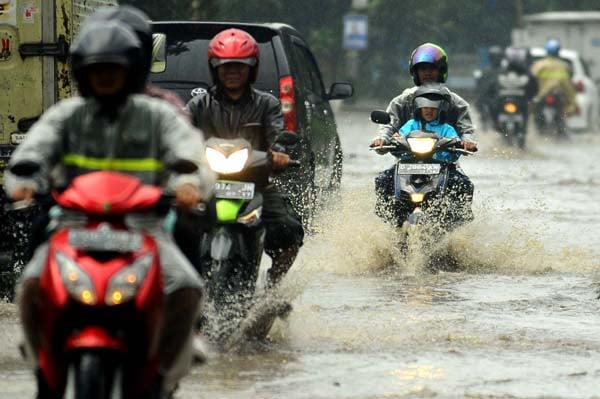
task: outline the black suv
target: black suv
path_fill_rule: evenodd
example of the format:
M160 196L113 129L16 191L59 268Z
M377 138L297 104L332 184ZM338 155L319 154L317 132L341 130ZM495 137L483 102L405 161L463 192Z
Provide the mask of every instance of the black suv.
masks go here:
M333 113L328 100L348 98L354 93L351 83L333 83L328 93L324 87L319 68L308 46L297 31L289 25L274 23L256 24L205 22L182 22L160 21L153 23L154 32L166 34L166 52L164 71L151 74L150 80L160 87L174 91L186 102L192 98L195 90L205 89L213 84L207 60L207 50L209 42L220 31L230 28L239 28L251 34L258 42L260 51L259 72L254 87L272 94L280 99L286 130L297 132L301 136L300 144L293 155L302 161L302 167L286 172L285 184L292 195L294 205L305 215L309 215L315 204L322 203L324 194L334 191L339 187L342 171L342 152Z

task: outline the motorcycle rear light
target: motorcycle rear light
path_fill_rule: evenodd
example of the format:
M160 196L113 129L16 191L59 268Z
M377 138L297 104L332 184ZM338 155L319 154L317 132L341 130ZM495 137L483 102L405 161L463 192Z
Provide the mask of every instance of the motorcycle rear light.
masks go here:
M574 87L576 91L576 92L581 93L585 92L585 87L582 81L576 81L574 82L573 83Z
M555 97L553 96L546 96L545 101L545 103L549 105L553 105L555 102Z
M297 121L295 97L295 89L292 76L288 75L280 78L279 83L280 100L284 121L284 126L286 130L296 132L297 130Z
M518 109L515 103L505 103L504 106L504 111L511 114L516 113Z

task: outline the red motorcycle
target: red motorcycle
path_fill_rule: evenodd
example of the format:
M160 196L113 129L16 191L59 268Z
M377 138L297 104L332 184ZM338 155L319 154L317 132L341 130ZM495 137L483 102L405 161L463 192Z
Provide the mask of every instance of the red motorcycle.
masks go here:
M57 398L94 399L151 397L151 388L158 374L158 350L163 314L163 282L155 239L145 233L128 227L127 215L155 210L161 204L162 192L160 188L144 185L134 177L117 173L101 171L77 177L65 191L54 196L63 213L52 221L59 224L49 239L48 256L40 280L43 309L40 319L43 339L39 359L40 371L38 375L39 398Z

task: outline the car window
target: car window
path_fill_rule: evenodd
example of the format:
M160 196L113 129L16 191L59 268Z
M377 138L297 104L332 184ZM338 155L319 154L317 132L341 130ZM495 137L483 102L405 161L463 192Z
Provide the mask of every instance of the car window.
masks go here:
M294 42L293 47L293 55L297 62L298 69L297 73L301 78L303 82L303 86L306 92L305 94L312 97L313 101L322 100L325 96L324 90L318 67L310 51L304 46Z
M160 86L177 91L187 101L191 97L190 93L192 89L199 87L206 88L212 86L212 78L209 70L207 58L208 44L215 33L215 29L208 29L202 26L163 26L159 25L157 31L165 33L167 38L166 46L166 68L164 72L150 74L150 80ZM253 87L278 95L278 73L273 46L271 40L272 35L264 38L258 37L260 59L258 77Z

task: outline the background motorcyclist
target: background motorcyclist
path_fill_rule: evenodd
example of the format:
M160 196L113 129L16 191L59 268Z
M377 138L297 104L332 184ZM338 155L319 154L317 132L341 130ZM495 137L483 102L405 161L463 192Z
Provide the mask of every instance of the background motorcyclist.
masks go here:
M274 170L287 167L290 158L287 154L271 149L276 137L284 131L284 123L280 103L275 97L267 93L254 89L251 84L256 80L258 72L259 52L258 45L254 38L246 32L238 29L227 29L217 34L211 41L208 48L208 61L214 84L210 89L201 93L188 102L186 109L191 113L193 124L205 131L206 137L233 138L243 138L249 141L255 150L271 151ZM268 186L263 193L264 202L262 218L266 229L265 251L272 259L272 265L268 272L268 285L276 284L291 267L303 242L304 231L300 219L291 206L287 197L272 186Z
M563 111L565 116L569 116L577 113L576 92L571 79L572 75L571 69L568 63L560 58L559 54L561 46L559 41L554 39L549 39L545 46L547 56L536 62L531 67L531 73L537 78L538 86L538 92L533 102L538 104L542 103L546 95L553 94L560 97L564 107Z
M411 131L419 130L436 133L442 138L460 138L457 132L450 124L446 123L446 114L451 97L450 92L445 86L438 84L426 84L419 87L415 93L413 101L415 112L414 117L406 122L392 137L394 139L408 135ZM394 218L397 226L400 226L411 210L406 203L393 199L392 206L388 211ZM454 163L458 161L459 156L454 153L446 151L439 151L434 154L433 159L441 162ZM460 211L461 207L460 203L461 199L456 196L456 193L450 192L449 203L452 204L451 208L459 210L456 215L452 215L453 220L461 221L463 218ZM401 154L392 152L395 156L400 157L400 160L411 158Z
M530 58L528 48L508 47L505 50L505 56L502 63L502 68L495 81L494 100L495 114L498 114L506 99L511 99L511 101L515 101L519 111L523 117L523 125L524 133L527 132L528 119L530 103L537 94L538 87L536 78L530 73L528 67ZM496 129L500 131L496 117Z
M488 55L489 67L483 71L477 82L477 98L476 103L479 110L482 124L487 128L494 126L497 117L495 100L496 98L496 84L497 78L501 70L501 65L504 55L502 47L495 45L488 48Z
M212 187L212 174L202 164L203 134L195 129L170 106L164 102L144 95L135 95L144 88L145 80L138 78L146 73L141 44L134 32L125 25L114 21L98 21L84 24L71 48L71 61L73 73L81 95L62 101L50 108L30 130L11 158L5 178L5 188L13 200L31 200L35 193L44 193L53 187L66 187L76 176L100 169L106 169L134 175L146 184L158 185L173 191L178 205L184 207L195 206L202 196L207 196ZM158 387L164 392L171 392L179 380L187 372L191 359L191 332L202 294L202 281L163 229L162 218L150 214L139 221L140 227L148 231L154 238L158 247L165 285L166 307L164 324L159 351L161 374ZM37 361L41 340L37 317L44 311L39 288L39 277L47 260L48 244L44 243L38 247L33 258L25 269L20 282L18 297L20 315L32 361ZM196 173L180 174L168 171L164 165L182 161L196 168ZM34 163L36 168L23 167Z
M142 90L141 92L152 97L163 99L172 105L185 116L189 118L189 114L184 111L185 103L174 93L168 90L163 89L153 84L147 80L153 60L154 48L153 30L149 16L142 11L134 7L126 5L122 5L117 7L103 7L96 11L88 20L88 22L99 21L119 21L129 26L136 34L142 45L143 53L143 64L142 71L137 79L146 83L140 86Z
M371 142L371 147L377 147L390 143L391 137L399 130L402 125L412 118L415 112L415 105L413 101L415 93L422 84L429 83L444 83L448 76L448 58L446 53L441 47L431 43L426 43L417 47L411 54L409 67L415 86L404 90L400 95L392 99L386 110L390 114L391 120L390 124L381 126L378 131L379 135ZM477 150L477 145L473 138L474 128L471 118L468 103L460 96L449 90L450 96L446 118L446 122L454 127L464 144L465 149L471 151ZM376 201L375 212L379 216L387 220L394 196L394 166L379 173L375 180L376 192ZM450 180L447 187L449 191L456 192L464 199L462 203L464 220L472 220L472 214L471 205L474 188L473 184L458 166L450 172Z

